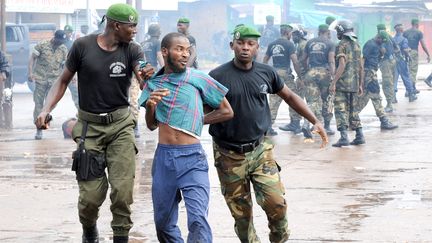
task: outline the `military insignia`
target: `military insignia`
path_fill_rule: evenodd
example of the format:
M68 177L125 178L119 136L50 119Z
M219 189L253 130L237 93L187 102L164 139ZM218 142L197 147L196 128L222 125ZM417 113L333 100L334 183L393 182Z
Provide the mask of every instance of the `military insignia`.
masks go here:
M129 19L129 22L134 22L134 18L136 18L132 15L130 15L128 19Z
M235 39L240 39L240 32L238 31L237 32L236 31L234 35Z

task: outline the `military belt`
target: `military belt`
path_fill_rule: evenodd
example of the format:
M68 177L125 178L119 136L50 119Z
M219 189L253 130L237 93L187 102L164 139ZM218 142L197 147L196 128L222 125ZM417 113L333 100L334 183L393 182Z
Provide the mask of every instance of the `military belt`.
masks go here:
M124 107L126 108L121 108L109 113L103 113L99 114L87 112L80 109L79 109L78 113L78 117L83 120L89 122L101 124L110 124L117 121L126 115L129 111L129 107Z
M226 149L231 150L238 153L242 154L247 153L252 151L261 144L264 139L264 136L262 136L262 137L252 142L240 144L234 143L229 142L221 140L215 137L213 137L214 142L219 146Z

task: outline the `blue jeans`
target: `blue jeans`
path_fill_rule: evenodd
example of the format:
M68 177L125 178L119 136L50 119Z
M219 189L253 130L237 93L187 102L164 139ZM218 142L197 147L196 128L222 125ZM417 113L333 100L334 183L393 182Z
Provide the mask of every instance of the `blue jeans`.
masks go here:
M396 58L396 66L394 78L394 89L396 93L397 91L397 86L399 75L400 75L402 79L407 92L410 94L414 91L414 88L413 83L410 77L410 74L408 69L408 65L406 61L400 58Z
M152 170L153 183L152 184L152 193L154 216L158 240L161 242L184 242L181 236L180 228L177 226L178 216L178 204L183 196L186 206L189 232L187 242L195 243L200 242L205 243L212 242L212 233L207 218L208 214L209 196L210 185L208 175L208 164L205 153L201 144L183 145L170 145L158 144L155 154Z

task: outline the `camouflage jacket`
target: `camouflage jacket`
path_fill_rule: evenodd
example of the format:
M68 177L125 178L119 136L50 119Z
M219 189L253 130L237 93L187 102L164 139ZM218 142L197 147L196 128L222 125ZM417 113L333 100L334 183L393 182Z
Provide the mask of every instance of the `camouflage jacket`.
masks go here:
M299 64L301 71L301 75L304 76L307 71L307 66L306 68L305 63L303 59L305 56L305 51L307 42L304 38L300 39L299 43L296 44L296 52L298 59Z
M54 82L60 75L63 69L63 66L67 56L68 51L66 45L60 45L54 50L50 40L46 40L39 43L34 47L33 54L37 56L33 74L37 82Z
M8 59L7 61L6 57L2 51L0 51L0 73L5 73L6 77L8 77L10 73L10 68L8 63Z
M344 57L346 62L346 66L341 78L337 81L336 86L336 90L342 92L351 92L355 93L358 92L359 86L361 67L361 47L357 42L352 40L348 38L343 38L339 43L336 48L336 68L338 67L340 58Z

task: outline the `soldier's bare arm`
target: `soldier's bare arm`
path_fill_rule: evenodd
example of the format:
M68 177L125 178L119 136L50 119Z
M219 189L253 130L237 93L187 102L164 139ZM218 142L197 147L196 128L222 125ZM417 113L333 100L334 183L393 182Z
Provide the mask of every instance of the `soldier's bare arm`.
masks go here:
M334 77L335 73L335 52L330 51L328 54L328 59L330 71L332 77Z
M427 55L427 60L429 64L430 61L430 55L428 51L428 50L423 38L420 40L420 43L422 47L422 48Z
M268 64L270 57L271 56L265 55L263 59L263 63L266 64Z
M330 86L329 91L333 93L335 93L336 89L336 84L337 82L340 78L345 70L346 65L346 61L344 56L342 56L338 58L338 67L336 71Z

